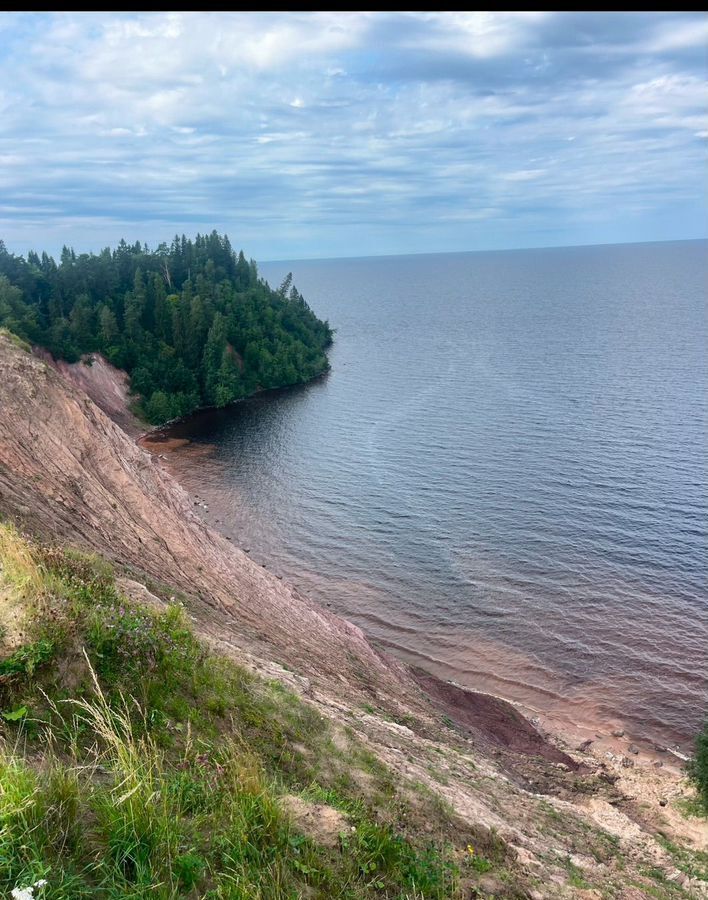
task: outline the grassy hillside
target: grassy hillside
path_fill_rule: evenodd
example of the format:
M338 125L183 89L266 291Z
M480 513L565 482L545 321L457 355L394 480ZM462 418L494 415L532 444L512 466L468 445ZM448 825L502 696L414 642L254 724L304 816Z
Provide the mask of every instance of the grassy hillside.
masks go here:
M474 887L492 869L506 886L496 896L525 897L504 843L490 831L463 824L434 794L418 785L397 785L386 768L351 735L338 738L318 712L275 681L265 681L208 650L195 636L178 601L168 595L155 607L136 604L120 593L110 567L100 559L32 545L9 526L0 524L0 715L0 893L36 885L35 896L50 898L279 898L447 898L485 896Z

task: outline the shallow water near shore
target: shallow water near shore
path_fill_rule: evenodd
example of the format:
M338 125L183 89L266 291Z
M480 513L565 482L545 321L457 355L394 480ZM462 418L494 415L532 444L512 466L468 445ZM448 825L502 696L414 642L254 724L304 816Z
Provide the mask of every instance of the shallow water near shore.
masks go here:
M308 385L255 398L222 411L208 411L170 429L170 437L184 439L169 449L170 465L183 483L209 507L209 519L258 560L353 621L399 656L464 685L497 693L550 716L625 727L638 737L687 748L706 710L708 679L708 386L707 243L675 243L281 263L261 265L261 274L276 285L288 271L314 310L337 328L329 375Z

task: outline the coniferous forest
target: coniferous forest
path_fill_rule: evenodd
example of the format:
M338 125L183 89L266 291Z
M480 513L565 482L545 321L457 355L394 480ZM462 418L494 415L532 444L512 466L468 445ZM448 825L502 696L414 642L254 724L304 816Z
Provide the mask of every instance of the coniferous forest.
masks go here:
M101 352L112 364L130 373L138 413L156 425L206 406L222 406L260 390L303 383L329 368L326 351L333 338L329 324L318 319L288 278L275 290L259 277L255 263L234 252L227 237L214 232L191 241L182 235L150 252L147 245L120 243L115 250L107 248L97 254L78 254L65 247L58 263L51 256L29 252L26 258L9 253L0 240L0 324L28 342L45 347L53 356L73 363L86 353Z

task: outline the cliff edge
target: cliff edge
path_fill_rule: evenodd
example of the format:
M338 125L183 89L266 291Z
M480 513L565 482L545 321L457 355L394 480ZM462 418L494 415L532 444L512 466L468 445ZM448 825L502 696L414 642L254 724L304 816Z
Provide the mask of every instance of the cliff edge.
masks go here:
M509 704L413 672L369 643L360 629L324 609L266 571L193 513L193 501L154 456L143 450L80 389L43 360L26 351L8 335L0 334L0 516L42 543L93 551L115 564L120 589L133 602L159 608L180 597L201 640L219 654L296 692L340 736L355 737L399 785L422 785L461 820L503 843L504 873L479 873L457 893L432 896L565 898L708 896L696 859L707 849L705 831L680 811L686 789L677 773L644 762L633 765L566 747L539 733ZM302 799L289 804L302 813Z

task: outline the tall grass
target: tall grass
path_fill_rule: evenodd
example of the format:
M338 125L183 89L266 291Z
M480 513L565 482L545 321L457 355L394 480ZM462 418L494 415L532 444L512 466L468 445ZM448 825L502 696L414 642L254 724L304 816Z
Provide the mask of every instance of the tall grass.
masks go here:
M44 575L35 559L31 545L22 537L13 525L0 523L0 584L12 590L13 594L19 598L30 598L34 599L44 593L45 580Z
M111 704L97 680L95 698L66 704L72 726L87 729L92 741L89 751L80 758L56 755L48 747L43 766L34 770L20 755L5 748L0 755L0 890L29 885L46 878L50 897L159 898L198 897L237 900L284 900L303 896L324 898L413 897L442 899L456 897L458 881L455 865L430 849L422 853L388 826L376 824L360 812L355 829L341 837L339 849L324 848L295 830L282 810L274 784L267 777L258 758L237 740L217 748L188 743L176 763L147 736L135 736L130 699Z
M338 780L346 767L359 765L357 755L335 762L326 724L318 713L279 684L258 679L230 661L210 653L195 637L181 609L173 606L160 613L135 606L118 593L110 569L99 560L32 546L12 529L1 526L4 583L36 612L22 644L0 658L0 711L21 707L27 714L0 727L7 739L0 746L0 897L46 878L47 886L36 893L39 900L146 898L164 900L180 897L208 900L259 900L405 898L444 900L460 896L459 871L452 849L407 834L389 818L382 818L359 796L342 796L340 804L351 824L335 844L322 845L295 826L280 802L281 793L303 792L303 799L334 795L326 783L326 769ZM303 791L324 778L323 787Z

